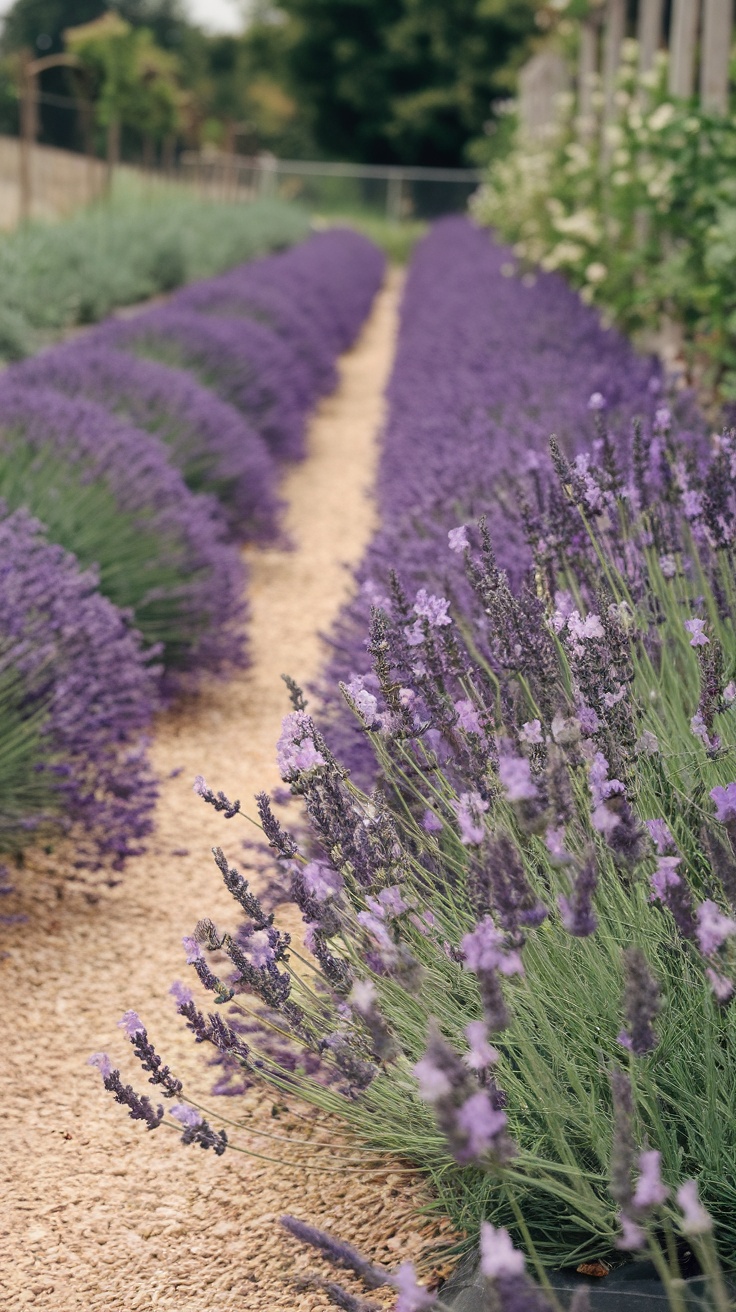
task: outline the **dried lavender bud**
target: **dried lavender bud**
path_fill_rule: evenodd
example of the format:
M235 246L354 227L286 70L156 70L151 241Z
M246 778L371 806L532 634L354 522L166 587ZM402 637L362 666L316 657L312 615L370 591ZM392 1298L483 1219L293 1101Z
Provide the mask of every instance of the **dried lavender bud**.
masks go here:
M184 1128L181 1137L181 1141L184 1145L197 1144L204 1149L213 1149L217 1156L223 1155L226 1149L228 1141L226 1131L215 1131L203 1117L199 1111L188 1104L180 1104L170 1109L172 1115Z
M300 686L288 674L282 674L281 677L287 687L293 711L305 711L307 707L308 703Z
M561 895L557 900L564 926L571 935L578 937L589 936L596 931L598 922L593 907L593 898L597 887L598 877L597 866L594 854L590 854L580 869L574 882L572 894L569 898Z
M622 1209L630 1208L632 1200L632 1177L635 1159L635 1150L633 1134L634 1113L633 1098L630 1080L621 1070L615 1069L610 1076L612 1092L614 1120L610 1172L611 1179L610 1188L611 1195Z
M296 1290L303 1293L309 1290L320 1290L329 1298L333 1305L341 1309L345 1312L381 1312L379 1305L351 1293L335 1282L328 1281L311 1273L307 1273L294 1278L293 1283Z
M103 1077L104 1087L115 1096L115 1101L127 1107L131 1119L145 1121L148 1130L155 1130L160 1124L164 1116L163 1106L154 1109L150 1099L145 1095L139 1096L131 1086L122 1084L119 1071L115 1069L110 1069L109 1058L106 1066L99 1062L94 1062L100 1066Z
M240 800L231 802L221 790L216 794L209 788L202 775L197 775L194 780L193 791L218 812L222 812L226 820L231 819L240 812Z
M298 847L292 835L283 829L271 810L270 800L267 793L261 791L256 797L258 811L265 835L271 847L275 849L281 858L290 859L297 855Z
M148 1037L146 1030L135 1011L126 1011L119 1025L123 1028L129 1038L143 1070L150 1072L149 1083L161 1086L164 1091L164 1097L169 1098L179 1095L183 1087L180 1081L173 1077L169 1067L162 1064L162 1060L156 1052Z
M633 947L625 950L624 959L626 981L624 1003L624 1008L628 1029L619 1036L619 1042L641 1057L654 1050L659 1038L651 1025L661 1009L659 989L649 970L647 960L641 949Z
M335 1266L351 1270L360 1277L369 1289L376 1289L390 1283L389 1273L371 1263L356 1250L346 1243L337 1239L325 1232L290 1215L285 1215L280 1218L280 1224L299 1241L314 1248Z
M220 846L212 849L215 861L222 874L225 885L228 890L245 912L253 921L256 928L262 928L272 923L273 915L267 916L264 911L259 900L249 889L248 881L234 868L230 867Z

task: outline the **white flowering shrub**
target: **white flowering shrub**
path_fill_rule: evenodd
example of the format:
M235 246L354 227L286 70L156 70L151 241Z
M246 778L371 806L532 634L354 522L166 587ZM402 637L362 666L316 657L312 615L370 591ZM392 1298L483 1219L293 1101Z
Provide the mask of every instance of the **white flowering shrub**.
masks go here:
M660 54L651 73L639 78L637 43L626 41L615 99L616 117L604 128L599 122L604 98L599 85L591 91L595 119L584 123L577 115L572 97L560 98L557 118L544 138L531 140L518 133L511 154L495 164L471 203L476 221L494 226L511 243L521 265L561 272L577 287L586 303L594 303L628 332L653 332L673 323L681 333L691 379L725 400L736 400L736 116L704 112L689 102L668 100L666 91L667 55Z

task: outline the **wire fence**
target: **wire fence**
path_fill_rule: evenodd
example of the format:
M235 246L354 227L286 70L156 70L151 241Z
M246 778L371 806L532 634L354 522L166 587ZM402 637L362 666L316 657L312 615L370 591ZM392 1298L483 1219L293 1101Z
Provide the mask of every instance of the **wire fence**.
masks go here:
M248 158L243 156L186 152L180 158L178 166L181 177L203 193L224 198L271 196L300 202L313 211L328 213L371 212L397 222L414 219L429 219L465 209L469 197L479 184L482 176L478 170L369 165L324 161L283 160L269 154Z

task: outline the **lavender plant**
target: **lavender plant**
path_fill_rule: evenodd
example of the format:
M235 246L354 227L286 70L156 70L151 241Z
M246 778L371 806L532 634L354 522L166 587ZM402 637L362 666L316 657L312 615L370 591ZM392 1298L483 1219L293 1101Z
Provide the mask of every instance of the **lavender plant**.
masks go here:
M0 494L12 509L25 505L42 520L52 539L75 554L83 566L97 566L100 590L120 607L131 611L147 645L160 649L170 684L204 669L219 670L243 661L243 567L237 551L223 541L214 501L192 495L177 472L168 463L164 445L88 400L68 398L50 389L30 389L5 376L0 387Z
M262 438L239 412L181 371L150 360L137 359L129 353L76 341L51 350L12 368L8 376L23 387L52 387L76 397L85 397L101 404L127 422L151 433L166 443L170 459L193 492L215 495L220 503L231 535L241 540L267 541L276 534L279 504L275 488L277 470Z
M130 177L117 185L112 199L56 224L33 223L6 238L0 249L0 356L15 360L70 325L100 321L117 306L133 304L196 279L207 278L255 256L305 238L309 228L308 216L296 207L277 201L258 201L251 205L204 202L171 187L157 196L134 194Z
M384 270L381 253L362 237L337 231L324 234L283 255L273 256L181 295L167 306L122 322L106 324L95 336L97 341L194 372L199 381L244 413L278 458L297 458L303 455L306 417L316 398L334 384L334 357L352 341L367 312Z
M29 843L71 832L75 835L78 866L121 866L125 858L136 853L149 830L156 789L146 758L146 733L157 704L156 671L122 613L98 593L95 571L81 572L73 556L46 540L42 526L23 509L11 513L0 503L0 850L16 853Z

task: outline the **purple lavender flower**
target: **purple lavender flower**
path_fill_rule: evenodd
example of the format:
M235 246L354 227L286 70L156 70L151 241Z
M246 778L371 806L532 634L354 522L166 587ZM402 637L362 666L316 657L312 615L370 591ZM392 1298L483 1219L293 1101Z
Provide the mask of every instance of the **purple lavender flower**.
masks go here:
M736 819L736 783L731 783L725 786L715 786L709 794L716 807L716 820L724 824Z
M315 729L311 717L303 711L295 711L285 716L282 722L282 729L277 746L277 757L280 773L285 780L291 779L302 773L326 764L325 758L315 745L314 737Z
M684 627L690 635L690 646L695 648L709 644L710 640L704 631L705 627L705 620L698 618L693 618L684 622Z
M172 1115L183 1127L181 1142L186 1145L195 1143L204 1149L213 1149L216 1156L221 1156L225 1152L228 1141L225 1130L215 1132L198 1110L186 1104L174 1105L170 1110Z
M563 925L570 934L576 937L586 937L596 932L598 922L593 907L593 899L597 886L598 879L595 858L591 855L583 864L574 882L572 894L569 898L561 894L558 898L558 904Z
M499 758L498 770L500 781L508 799L511 803L534 800L537 796L538 790L531 777L531 768L530 763L525 757L503 756Z
M124 1031L128 1038L132 1039L141 1034L145 1034L145 1028L140 1018L135 1011L129 1010L124 1013L118 1024Z
M418 1283L414 1266L410 1261L401 1264L392 1277L390 1282L399 1294L395 1307L395 1312L424 1312L436 1303L436 1296Z
M41 525L23 509L8 515L0 502L0 667L8 684L8 696L22 706L24 718L37 724L38 750L25 758L29 776L16 764L10 792L0 794L0 837L5 847L20 848L47 832L72 832L76 838L78 864L96 869L108 863L119 870L128 856L138 853L151 828L151 813L158 792L146 756L148 727L157 706L156 675L124 616L98 592L95 572L81 572L74 558L45 540Z
M391 1282L389 1273L371 1263L356 1250L346 1243L321 1230L287 1214L280 1218L280 1223L291 1235L302 1243L314 1248L333 1265L355 1272L369 1289L376 1289Z
M302 867L301 877L309 894L318 901L325 901L338 895L344 886L342 878L337 871L320 861L313 861Z
M649 1150L640 1154L638 1162L639 1174L635 1187L632 1201L634 1208L644 1211L661 1206L666 1200L669 1195L669 1190L663 1183L661 1179L661 1154L655 1150Z
M491 1223L483 1221L480 1228L481 1269L485 1277L490 1280L520 1276L524 1274L525 1260L523 1253L514 1247L507 1230L501 1227L495 1228Z
M659 988L651 974L644 954L637 946L624 951L625 985L624 1008L628 1029L619 1036L619 1041L637 1056L645 1055L657 1047L658 1037L651 1025L661 1009Z
M457 553L461 553L470 547L466 526L460 526L448 531L448 541L450 550Z
M652 890L651 901L657 900L670 911L680 932L684 938L695 941L695 915L689 888L685 881L676 871L681 862L681 858L674 856L660 856L655 870L650 879ZM664 847L670 846L665 838Z
M728 937L736 934L736 919L723 914L712 900L707 899L698 906L696 936L699 947L704 956L711 956L721 947Z
M713 1222L711 1217L699 1201L697 1181L693 1179L684 1182L677 1190L677 1201L683 1213L680 1223L682 1231L689 1236L697 1236L709 1233L713 1227Z
M483 1020L470 1022L465 1028L465 1034L468 1040L469 1050L465 1058L466 1064L473 1070L482 1072L499 1060L499 1053L488 1041L487 1030Z
M459 823L461 842L466 845L476 845L481 843L485 835L485 827L482 820L482 815L489 810L488 803L476 792L462 794L457 800L450 803Z
M461 949L464 955L465 968L477 974L482 974L498 970L502 975L525 974L519 952L508 948L503 933L497 929L489 916L481 920L473 931L463 936L461 943Z
M673 854L676 850L675 842L669 828L663 819L654 819L646 821L646 826L660 856L668 856Z

